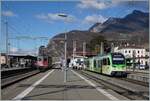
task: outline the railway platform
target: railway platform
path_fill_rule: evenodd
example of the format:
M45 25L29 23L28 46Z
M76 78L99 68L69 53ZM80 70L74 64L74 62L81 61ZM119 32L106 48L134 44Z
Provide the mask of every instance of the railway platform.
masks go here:
M19 70L28 68L32 68L30 67L13 67L9 68L4 68L0 71L4 72L2 71L6 71Z
M2 100L128 100L127 98L115 92L108 88L104 88L101 84L96 83L96 82L89 79L80 74L76 71L69 69L67 72L67 81L65 84L63 77L64 76L63 74L64 72L60 69L54 69L41 73L40 73L34 76L24 80L11 86L4 89L2 89Z

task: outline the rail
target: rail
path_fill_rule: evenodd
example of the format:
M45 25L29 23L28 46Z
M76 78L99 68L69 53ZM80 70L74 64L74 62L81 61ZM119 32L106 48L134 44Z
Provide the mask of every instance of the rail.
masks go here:
M138 88L136 89L132 89L132 87L128 87L129 85L125 86L121 85L119 82L115 83L110 81L113 81L115 78L103 76L104 75L96 76L95 75L95 74L88 71L77 71L88 78L93 80L97 82L98 83L102 84L103 86L112 90L132 100L138 99L136 100L144 100L142 99L146 100L149 99L148 91L148 87L144 87L140 85L140 86L144 88L143 91L139 91L138 93ZM128 82L127 84L129 84ZM145 90L147 91L144 91Z

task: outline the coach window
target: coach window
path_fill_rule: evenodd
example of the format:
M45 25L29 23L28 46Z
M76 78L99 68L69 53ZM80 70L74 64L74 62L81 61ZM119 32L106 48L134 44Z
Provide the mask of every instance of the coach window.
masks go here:
M94 67L96 67L96 60L94 60Z
M103 59L103 65L106 65L106 59Z
M110 61L108 57L107 60L107 65L110 65Z
M101 67L101 60L98 60L98 67Z

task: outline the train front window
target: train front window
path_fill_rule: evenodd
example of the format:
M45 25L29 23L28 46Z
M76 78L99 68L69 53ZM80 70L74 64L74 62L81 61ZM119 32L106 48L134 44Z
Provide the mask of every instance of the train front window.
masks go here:
M112 54L112 63L115 64L125 64L125 59L123 55L121 54Z
M44 58L44 61L47 61L47 58Z

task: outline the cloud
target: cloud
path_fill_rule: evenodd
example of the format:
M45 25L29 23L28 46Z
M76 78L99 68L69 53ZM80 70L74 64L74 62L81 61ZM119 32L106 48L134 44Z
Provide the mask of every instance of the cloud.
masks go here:
M18 53L18 48L14 47L12 47L11 49L10 47L10 52L16 53L17 51Z
M123 1L119 0L79 0L81 1L77 4L77 8L78 7L82 9L98 9L99 10L112 7L120 5L129 6L134 7L132 6L136 7L140 6L138 7L143 7L144 9L144 7L148 9L149 6L148 3L149 5L148 1L150 0L143 0L145 1L140 0L142 1L138 0L121 0Z
M2 16L12 17L17 16L14 12L10 11L2 11Z
M94 9L103 9L108 7L108 2L103 2L99 0L81 0L79 4L76 6L83 9L91 8Z
M90 24L98 23L102 23L106 21L108 19L106 18L101 15L95 15L97 14L93 15L90 15L85 17L83 21L83 23Z
M70 22L74 22L76 19L76 17L72 15L65 14L59 13L50 13L46 14L42 14L36 15L37 18L43 20L50 22L59 21ZM67 15L67 17L63 17L59 16L60 14L63 15Z

